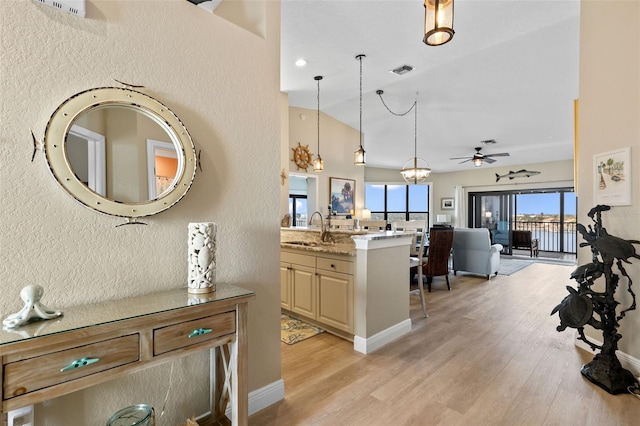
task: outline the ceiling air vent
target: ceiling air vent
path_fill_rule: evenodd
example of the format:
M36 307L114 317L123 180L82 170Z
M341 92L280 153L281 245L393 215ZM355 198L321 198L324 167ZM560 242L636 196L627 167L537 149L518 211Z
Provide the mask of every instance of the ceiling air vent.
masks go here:
M86 13L86 4L85 0L33 0L37 3L40 3L59 10L70 13L80 16L84 18Z
M409 65L404 65L397 68L391 70L389 71L398 75L403 75L408 73L414 70L414 67L413 67Z

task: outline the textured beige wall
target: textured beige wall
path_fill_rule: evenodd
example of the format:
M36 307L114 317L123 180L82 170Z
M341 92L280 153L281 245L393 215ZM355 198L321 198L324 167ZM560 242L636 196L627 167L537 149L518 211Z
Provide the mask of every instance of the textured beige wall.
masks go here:
M318 204L321 212L326 215L330 198L329 193L329 187L330 177L334 177L355 180L355 204L356 216L359 216L364 200L364 167L354 165L354 152L359 148L359 131L323 113L320 114L320 153L324 163L324 171L319 173L313 172L312 164L307 170L299 170L292 160L293 156L293 148L297 147L299 142L302 146L308 145L314 159L318 153L317 110L293 107L289 107L289 139L283 149L288 149L288 171L299 174L316 176L318 180ZM285 191L289 187L285 186Z
M19 290L28 283L45 286L44 304L57 308L187 286L186 238L188 222L213 221L219 223L218 281L237 283L258 293L249 309L250 391L280 380L279 303L279 175L280 171L279 2L251 2L265 11L264 38L181 0L87 1L87 17L83 19L30 1L0 1L0 199L0 274L0 317L20 309ZM182 119L202 154L202 167L189 194L172 209L145 220L150 226L114 227L124 220L102 215L85 208L66 195L47 170L45 158L40 152L32 164L30 128L41 139L48 119L58 105L73 94L94 87L116 85L113 78L147 87L142 91L162 101ZM37 406L37 425L103 425L111 412L134 403L150 403L160 411L168 387L171 365L165 365ZM200 414L208 409L208 355L198 355L173 363L172 389L160 424L176 424L193 413Z
M593 155L625 147L631 147L632 165L631 175L632 205L616 207L603 214L603 224L609 233L622 238L640 240L640 20L640 1L581 1L580 96L578 166L578 220L585 225L592 223L586 214L595 205L593 196L594 180ZM640 360L640 310L630 311L620 322L622 338L619 343L620 350ZM640 259L631 259L632 265L623 266L634 281L634 292L640 295ZM625 289L626 283L622 281L615 299L621 302L618 311L629 306L631 299ZM591 262L590 251L585 248L579 250L579 264ZM602 332L587 328L588 335L602 341ZM603 21L616 27L615 41L611 39L610 25L602 25ZM636 245L636 251L640 253L640 245ZM599 280L603 289L604 280Z

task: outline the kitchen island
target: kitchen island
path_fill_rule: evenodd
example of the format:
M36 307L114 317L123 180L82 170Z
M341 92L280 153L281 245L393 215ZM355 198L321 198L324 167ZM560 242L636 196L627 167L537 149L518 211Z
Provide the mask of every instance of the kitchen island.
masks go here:
M407 333L412 329L409 315L409 246L412 240L410 235L393 232L368 233L360 231L331 231L331 242L322 242L320 228L281 228L281 306L284 312L317 325L332 333L354 342L354 350L367 354Z

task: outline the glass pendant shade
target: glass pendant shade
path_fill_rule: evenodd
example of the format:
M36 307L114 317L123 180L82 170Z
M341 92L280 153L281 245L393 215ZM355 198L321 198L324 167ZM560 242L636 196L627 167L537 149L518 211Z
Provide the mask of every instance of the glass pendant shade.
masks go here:
M359 149L354 152L354 165L359 166L365 165L365 151L363 147L362 119L362 99L363 95L362 82L362 59L367 55L361 54L356 56L356 58L360 64L360 69L359 76L360 80L359 93L360 100L359 109L359 141L360 139Z
M318 153L316 157L313 162L313 172L319 172L323 171L323 161L320 154L320 87L319 83L324 78L321 76L317 76L313 78L317 83L317 145Z
M313 169L316 173L317 172L323 171L323 161L320 155L318 154L316 158L314 159L313 164Z
M444 44L450 41L454 35L453 24L453 4L454 0L425 0L424 4L425 10L425 35L423 41L426 45L435 46Z
M415 184L425 182L431 171L430 167L426 161L420 158L414 157L405 163L401 171L401 175L406 182L410 184Z
M481 167L483 163L483 162L482 158L475 158L472 160L474 167Z
M357 165L365 165L365 152L362 146L360 146L358 150L354 152L354 164Z

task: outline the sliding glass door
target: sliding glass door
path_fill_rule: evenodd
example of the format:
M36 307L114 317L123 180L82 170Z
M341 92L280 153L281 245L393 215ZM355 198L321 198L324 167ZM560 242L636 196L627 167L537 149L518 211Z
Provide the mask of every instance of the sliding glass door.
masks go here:
M504 245L503 253L508 254L512 254L511 239L511 234L510 230L513 229L512 223L515 216L511 213L514 209L514 195L509 193L501 192L488 192L486 193L470 193L469 198L469 226L475 228L485 228L489 230L491 235L492 243L498 243Z
M560 188L562 189L469 193L469 227L483 227L490 230L492 242L502 244L504 248L503 253L512 254L512 230L531 231L531 237L538 240L540 251L567 253L576 253L576 198L572 188Z

